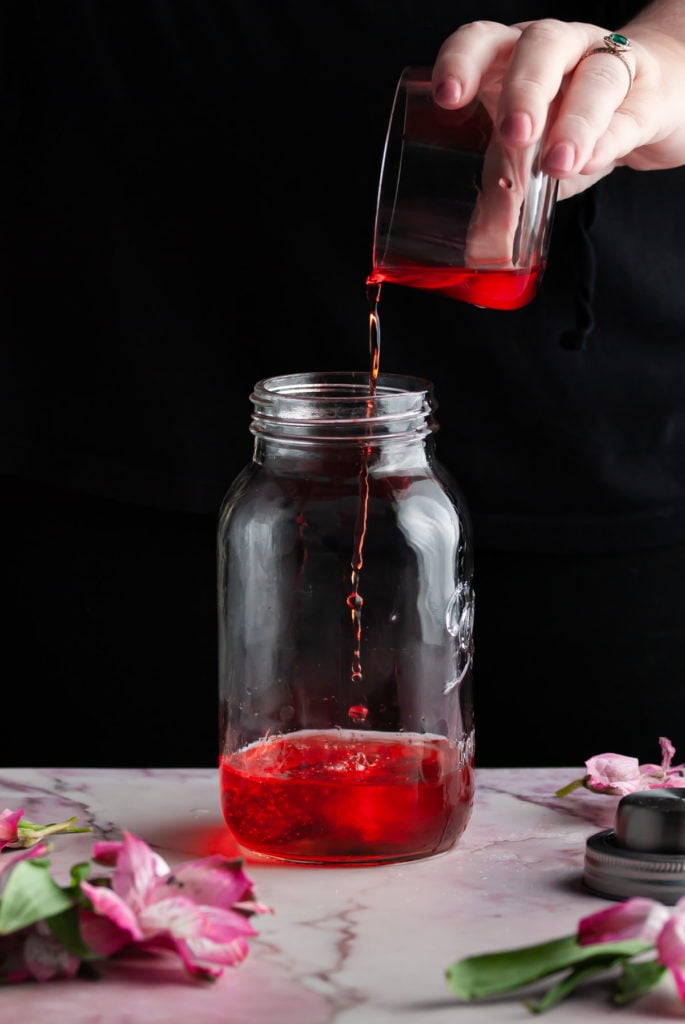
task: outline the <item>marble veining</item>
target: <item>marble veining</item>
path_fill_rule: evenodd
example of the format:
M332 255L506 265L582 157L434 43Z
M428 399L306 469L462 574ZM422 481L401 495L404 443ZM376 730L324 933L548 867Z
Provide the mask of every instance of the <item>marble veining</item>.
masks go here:
M582 880L585 841L590 834L613 826L617 799L579 790L560 800L553 792L582 773L579 769L479 769L472 818L456 848L439 856L408 863L346 868L291 865L247 858L245 865L260 899L274 911L254 919L258 932L247 959L209 986L188 980L178 961L108 962L105 977L98 981L74 980L0 988L0 1021L33 1020L46 1024L180 1024L484 1024L535 1020L520 1000L510 997L477 1004L460 1004L443 979L446 966L463 956L553 939L574 931L579 918L610 904L584 891ZM238 852L220 816L217 772L210 769L12 769L0 770L0 809L23 807L29 820L47 823L74 815L94 833L55 837L51 857L56 878L66 881L71 864L89 858L95 838L118 838L124 829L139 834L171 864L218 851L232 856ZM683 1020L685 1012L668 975L649 995L618 1011L609 1001L607 988L589 986L548 1013L549 1024L590 1023L617 1017L625 1021Z

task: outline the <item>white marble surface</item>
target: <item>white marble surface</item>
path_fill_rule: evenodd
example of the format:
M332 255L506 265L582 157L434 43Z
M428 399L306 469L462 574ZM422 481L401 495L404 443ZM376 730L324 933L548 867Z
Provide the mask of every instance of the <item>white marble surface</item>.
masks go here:
M515 996L479 1004L461 1004L451 993L443 976L446 966L464 956L556 938L574 932L579 917L610 905L581 888L586 836L613 825L617 799L579 791L561 800L553 791L582 773L579 769L479 769L473 816L459 844L447 854L416 862L360 868L321 868L245 862L259 899L272 907L274 913L253 918L259 933L246 960L208 987L188 981L180 967L153 970L110 964L107 978L9 986L0 990L0 1020L64 1024L174 1024L446 1024L488 1024L537 1020ZM52 858L55 875L64 882L70 865L89 858L94 837L118 838L123 828L142 836L172 864L212 852L234 853L219 808L217 772L209 770L0 769L0 809L23 807L27 818L41 823L75 816L95 829L93 834L55 837ZM685 1012L668 975L649 995L618 1011L609 1001L607 986L587 987L543 1016L550 1024L587 1023L613 1018L626 1021L683 1020Z

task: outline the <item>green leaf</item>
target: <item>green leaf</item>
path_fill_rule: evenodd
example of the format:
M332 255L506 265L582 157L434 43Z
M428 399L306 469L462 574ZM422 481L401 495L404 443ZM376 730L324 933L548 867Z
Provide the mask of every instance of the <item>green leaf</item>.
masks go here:
M548 990L544 997L537 1002L526 1002L526 1006L531 1012L538 1013L545 1012L560 1002L572 991L593 976L605 972L619 964L625 962L625 958L621 955L615 955L576 966L573 970Z
M49 861L28 860L19 863L12 869L6 884L0 904L0 934L8 934L19 930L42 919L51 917L68 909L73 903L73 899L64 893L49 875Z
M62 913L53 916L46 922L55 936L70 953L82 960L100 959L100 955L95 953L82 939L79 927L79 913L75 906Z
M605 961L609 957L615 955L621 959L626 959L651 949L651 945L637 940L631 940L582 946L578 944L576 936L572 935L542 944L491 953L462 959L449 967L445 973L448 983L457 996L466 1001L502 993L519 988L577 964Z
M71 886L73 888L79 888L81 881L82 881L87 879L91 871L91 865L87 862L80 862L82 863L74 864L70 870Z
M625 963L622 973L617 983L614 1002L618 1004L625 1004L639 997L651 989L660 981L667 969L664 965L655 960L649 960L638 963Z

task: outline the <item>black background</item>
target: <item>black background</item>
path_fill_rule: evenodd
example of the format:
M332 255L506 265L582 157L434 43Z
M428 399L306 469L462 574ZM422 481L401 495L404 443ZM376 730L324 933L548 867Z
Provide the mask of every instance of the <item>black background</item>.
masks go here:
M387 117L398 73L405 64L431 64L442 39L462 21L481 16L507 21L551 13L543 4L345 1L337 4L148 0L132 3L36 0L7 4L2 13L2 187L0 331L0 459L6 606L2 644L3 762L9 765L207 766L217 763L215 528L220 497L251 454L249 394L255 381L280 372L368 367L366 299L375 193ZM685 318L680 220L653 211L683 207L681 170L652 176L617 173L597 190L596 284L600 317L586 350L565 350L559 340L582 327L578 302L589 273L587 242L577 225L590 208L583 198L560 204L542 292L531 306L512 315L485 311L402 289L384 296L382 368L432 379L440 402L438 452L462 485L476 524L477 756L480 764L575 764L606 748L654 760L660 733L677 740L683 680L683 496L682 335ZM617 25L633 4L580 4L570 16Z

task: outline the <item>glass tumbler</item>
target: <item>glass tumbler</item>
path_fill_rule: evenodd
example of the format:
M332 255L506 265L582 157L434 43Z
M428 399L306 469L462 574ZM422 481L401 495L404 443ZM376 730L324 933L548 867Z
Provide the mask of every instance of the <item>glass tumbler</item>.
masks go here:
M439 294L485 308L512 310L528 304L537 294L546 264L559 182L542 171L540 162L543 140L528 148L506 147L493 125L501 85L482 90L473 102L457 110L444 110L433 101L431 81L432 68L405 68L397 84L382 159L374 232L371 283L385 282L435 291Z
M259 381L251 394L253 456L228 489L220 510L217 541L220 714L220 794L224 819L243 852L289 861L352 864L406 860L438 854L454 846L469 821L474 793L474 726L472 692L473 562L468 513L457 484L435 457L436 405L429 380L381 373L372 392L364 372L290 374Z

